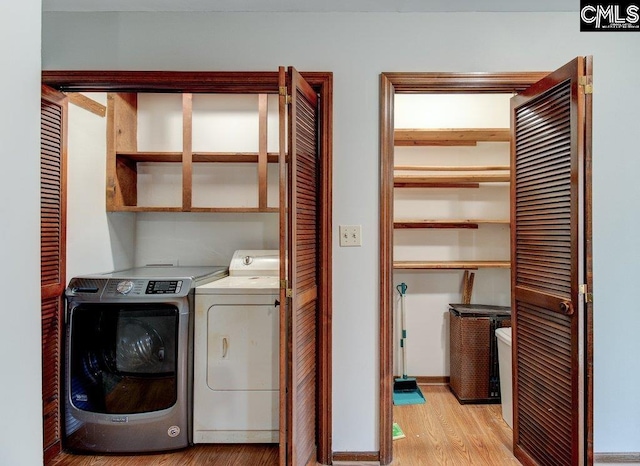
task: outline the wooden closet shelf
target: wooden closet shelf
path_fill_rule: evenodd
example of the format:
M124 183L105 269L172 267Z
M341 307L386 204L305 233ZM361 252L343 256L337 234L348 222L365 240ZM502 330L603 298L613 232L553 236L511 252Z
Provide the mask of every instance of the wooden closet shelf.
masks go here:
M394 269L413 270L475 270L481 268L510 268L510 261L394 261Z
M511 221L502 219L491 220L479 219L467 220L398 220L394 221L394 229L425 229L429 228L438 229L477 229L479 225L490 224L502 224L509 225Z
M430 183L441 184L472 183L501 182L510 182L510 174L456 174L454 175L394 175L394 184L400 183L405 185Z
M259 154L251 152L246 153L224 152L194 152L191 160L195 163L205 162L224 163L258 163ZM182 152L118 152L117 157L127 159L136 162L171 162L180 163L182 160ZM278 153L267 153L267 159L268 163L278 163Z
M278 213L279 209L276 207L267 207L263 208L259 207L192 207L189 211L194 212L223 213L225 212L234 213Z
M394 167L394 170L399 171L463 171L467 172L486 171L510 171L510 165L496 165L474 166L430 166L408 165L400 165Z
M142 206L120 206L116 211L125 212L193 212L216 213L275 213L279 212L279 208L266 207L268 208L248 207L192 207L186 210L181 207L164 207Z
M137 92L107 93L107 174L106 205L107 211L142 212L276 212L277 209L268 208L268 194L270 181L276 179L269 175L269 164L276 164L279 159L279 154L268 150L267 124L269 112L268 96L257 83L248 87L247 93L258 97L256 135L258 144L252 148L256 151L245 152L240 150L232 152L214 151L215 146L210 146L208 151L194 150L194 129L193 94L189 92L181 92L182 110L182 144L173 151L143 151L137 142L139 113ZM257 189L257 201L255 207L245 207L241 205L226 207L193 207L194 177L197 173L197 166L202 163L253 164L257 173L257 178L250 183ZM139 165L146 162L158 165L170 163L177 164L182 173L181 194L180 202L160 207L151 207L138 204ZM171 119L173 111L167 113L160 111L155 116L166 123ZM241 74L235 74L228 80L242 82ZM162 188L152 177L149 184ZM222 179L219 183L221 188L225 187L227 180ZM220 84L227 79L211 78ZM207 147L198 144L198 149ZM251 75L246 78L252 80Z
M143 206L137 206L123 205L116 208L118 209L113 209L110 211L127 212L181 212L183 211L182 207L165 207Z
M438 183L430 182L420 183L416 183L394 182L394 187L397 188L479 188L480 184L478 183Z
M467 129L396 129L394 132L394 146L475 146L477 142L500 141L506 142L510 141L510 129L506 128L471 128Z

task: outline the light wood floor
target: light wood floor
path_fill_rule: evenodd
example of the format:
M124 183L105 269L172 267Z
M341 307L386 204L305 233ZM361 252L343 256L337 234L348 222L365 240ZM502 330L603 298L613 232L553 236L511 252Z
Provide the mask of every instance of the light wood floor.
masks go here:
M407 437L393 442L393 466L431 466L442 465L463 466L467 465L480 466L521 465L512 453L512 431L502 418L501 404L470 404L460 405L446 385L419 385L427 401L423 405L393 406L394 419L399 425Z
M278 465L278 445L232 445L226 444L224 445L198 445L176 452L147 455L123 456L110 455L106 456L90 455L75 455L64 453L57 457L51 466L199 466L271 466Z
M501 405L460 405L445 385L420 385L421 389L427 400L424 405L394 406L394 421L400 425L407 437L393 442L393 466L464 466L468 465L483 466L520 465L512 453L512 431L503 420L501 414ZM52 466L253 466L273 466L278 464L278 449L276 445L197 445L182 451L162 454L129 456L98 456L62 454L54 462ZM342 461L342 465L351 464Z

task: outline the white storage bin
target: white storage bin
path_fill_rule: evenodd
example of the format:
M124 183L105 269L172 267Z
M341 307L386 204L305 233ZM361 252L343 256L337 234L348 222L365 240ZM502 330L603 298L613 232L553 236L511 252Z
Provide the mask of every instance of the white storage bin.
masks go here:
M498 350L499 366L502 412L503 420L513 429L513 423L512 384L512 329L509 327L500 328L495 331L498 343Z

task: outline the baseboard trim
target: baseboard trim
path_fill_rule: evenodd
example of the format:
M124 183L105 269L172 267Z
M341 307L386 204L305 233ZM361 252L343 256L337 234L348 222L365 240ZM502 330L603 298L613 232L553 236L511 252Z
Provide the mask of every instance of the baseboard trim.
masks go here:
M333 461L368 461L372 462L379 461L380 457L379 452L375 451L376 452L334 452L332 456Z
M415 378L418 384L433 385L448 385L450 382L450 376L416 376Z
M606 452L608 453L594 453L594 463L636 463L640 462L640 452L618 452L612 453Z

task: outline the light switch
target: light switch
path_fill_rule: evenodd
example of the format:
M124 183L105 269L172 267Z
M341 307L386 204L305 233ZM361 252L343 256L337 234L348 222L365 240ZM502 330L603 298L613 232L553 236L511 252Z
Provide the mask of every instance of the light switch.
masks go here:
M340 245L342 247L362 246L361 237L361 225L339 225Z

